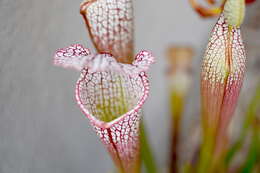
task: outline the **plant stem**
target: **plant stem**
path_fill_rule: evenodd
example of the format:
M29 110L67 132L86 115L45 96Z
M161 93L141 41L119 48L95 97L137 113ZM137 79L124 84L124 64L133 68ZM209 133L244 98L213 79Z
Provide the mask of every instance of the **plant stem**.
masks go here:
M147 138L145 127L143 122L142 120L140 127L140 133L141 149L141 157L143 161L145 168L148 173L158 173L157 168L154 157L153 156L153 152L152 154L151 148L149 144L148 137Z
M255 167L260 160L260 148L259 150L260 142L260 138L259 134L260 130L260 127L257 121L257 118L255 118L256 120L255 124L253 124L253 134L251 144L249 150L248 156L247 156L244 164L242 168L241 173L249 173L253 172L254 167Z
M201 151L200 153L198 166L197 171L199 173L204 173L208 172L212 165L212 160L214 149L215 138L214 140L215 134L213 128L206 128L208 129L204 129L203 140L203 142L201 146Z
M171 117L172 121L171 128L172 128L171 133L171 144L170 163L170 167L169 172L172 173L177 173L179 168L178 167L178 154L179 136L181 122L181 118L183 113L184 102L184 98L183 95L176 92L172 91L170 100L171 112L172 116Z

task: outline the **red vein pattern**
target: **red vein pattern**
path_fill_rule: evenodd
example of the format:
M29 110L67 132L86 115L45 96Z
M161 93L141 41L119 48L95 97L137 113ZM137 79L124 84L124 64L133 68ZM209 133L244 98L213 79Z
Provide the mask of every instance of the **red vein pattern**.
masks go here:
M142 51L137 55L135 60L132 65L128 64L123 64L116 62L112 55L106 54L91 55L90 52L85 53L87 49L80 45L72 45L67 48L59 49L54 57L55 65L77 69L82 66L81 75L76 85L75 93L77 102L83 112L90 121L101 140L108 150L119 169L124 172L133 173L140 169L139 150L139 125L141 117L141 108L148 95L149 89L148 79L145 72L154 61L154 59L150 53L146 51ZM73 51L73 54L71 50L81 50L81 52ZM83 63L82 59L86 60Z
M220 17L213 30L203 60L201 79L202 107L204 119L208 124L213 125L213 124L217 125L221 132L225 131L229 123L235 108L243 80L245 68L245 61L246 59L244 45L241 37L240 28L233 27L229 27L225 18L222 13Z
M81 70L82 69L87 57L91 54L90 53L89 49L84 48L82 45L78 44L73 44L75 45L72 45L63 49L59 49L56 51L53 63L54 65L61 66L65 68L73 68L77 70Z
M139 155L139 124L141 116L140 113L142 105L147 97L148 89L149 91L148 82L145 74L142 73L134 78L113 73L107 72L99 72L91 74L90 75L86 69L84 69L79 80L78 79L76 90L76 97L81 108L86 116L91 120L91 124L94 126L97 133L117 164L124 170L129 170L129 172L133 172L134 167L138 161ZM98 120L106 113L109 115L113 115L119 118L108 123ZM122 103L120 99L122 93L118 91L118 78L120 78L124 88L123 90L125 103ZM122 104L129 106L127 112L122 112ZM110 107L106 110L97 108L101 104Z
M133 57L133 13L132 0L85 0L80 7L80 11L84 19L91 37L93 41L95 46L99 53L103 53L103 52L112 54L116 58L118 62L125 63L132 63Z

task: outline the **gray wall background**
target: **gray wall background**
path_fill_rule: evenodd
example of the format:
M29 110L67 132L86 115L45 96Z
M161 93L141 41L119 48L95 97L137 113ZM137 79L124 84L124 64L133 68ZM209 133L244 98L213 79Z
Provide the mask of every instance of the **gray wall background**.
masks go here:
M101 143L76 104L74 97L74 89L79 73L52 66L52 58L56 49L67 46L73 43L80 43L94 50L82 19L79 13L79 5L82 0L0 0L0 173L103 173L113 169L113 164ZM207 43L209 32L216 19L210 20L201 20L189 6L188 1L166 0L162 1L154 0L139 0L134 2L135 6L135 17L136 51L143 49L151 50L157 58L157 62L150 71L151 87L150 96L145 105L145 120L156 158L161 167L165 167L168 150L167 149L168 125L169 119L168 112L166 84L164 73L165 69L165 49L172 43L194 46L196 54L194 58L194 82L187 105L193 108L186 111L186 119L197 119L199 114L199 84L199 66L201 58ZM186 123L184 128L187 133L190 129L190 124Z

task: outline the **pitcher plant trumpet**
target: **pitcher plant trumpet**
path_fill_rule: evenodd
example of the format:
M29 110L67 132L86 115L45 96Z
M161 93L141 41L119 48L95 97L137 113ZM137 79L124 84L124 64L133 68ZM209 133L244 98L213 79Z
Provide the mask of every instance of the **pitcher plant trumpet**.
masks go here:
M61 66L67 68L72 68L82 72L77 82L76 87L75 94L77 102L82 111L90 121L101 140L106 147L118 168L119 172L124 173L138 173L140 168L139 157L140 151L139 140L139 125L141 117L141 108L148 95L149 89L149 83L146 73L151 63L155 62L153 57L148 51L141 51L136 57L132 64L126 64L118 63L112 55L106 53L100 54L91 54L89 50L78 44L75 44L65 48L57 50L54 59L54 65Z
M204 156L204 161L210 160L211 155L209 154L213 152L213 158L217 158L221 157L226 149L228 142L228 137L227 130L231 119L235 109L240 91L243 81L245 69L245 62L246 58L244 45L241 37L240 26L243 20L245 11L245 5L244 0L228 0L225 5L224 9L212 31L211 35L203 60L201 75L201 93L202 115L204 137L202 153L202 159ZM205 166L211 164L201 163Z

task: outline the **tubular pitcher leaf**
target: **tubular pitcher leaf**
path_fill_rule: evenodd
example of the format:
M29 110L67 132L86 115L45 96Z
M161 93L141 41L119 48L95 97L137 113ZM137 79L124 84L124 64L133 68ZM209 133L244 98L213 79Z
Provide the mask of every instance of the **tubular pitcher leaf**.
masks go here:
M89 120L103 143L105 145L118 168L121 172L136 173L140 169L139 160L140 149L139 146L139 125L141 117L141 108L148 95L149 89L149 84L146 72L151 64L155 61L153 57L148 51L141 51L136 57L132 64L124 64L118 63L112 55L105 53L95 55L91 54L89 50L78 44L75 44L57 51L54 58L54 64L60 66L67 68L73 68L82 72L77 82L75 93L77 102L83 112Z

